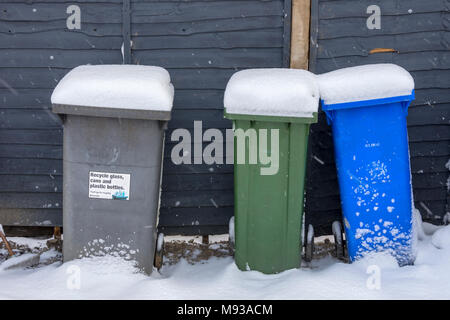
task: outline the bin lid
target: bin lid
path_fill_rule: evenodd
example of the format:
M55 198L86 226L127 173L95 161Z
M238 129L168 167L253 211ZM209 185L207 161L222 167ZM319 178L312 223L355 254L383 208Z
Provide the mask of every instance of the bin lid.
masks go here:
M51 97L54 112L61 114L71 114L107 117L114 117L161 120L169 120L171 111L173 105L174 89L171 82L169 73L163 68L155 66L129 65L83 65L73 69L58 83Z
M271 116L289 118L314 118L315 114L318 110L319 91L314 74L304 70L276 68L263 68L261 69L251 69L240 71L234 74L229 81L226 88L224 98L225 113L227 117L232 118L236 115L248 115L248 118L260 116Z
M322 105L329 109L339 105L341 109L347 106L348 108L356 106L355 102L366 102L365 105L377 104L383 101L391 101L393 99L397 101L411 100L415 97L413 93L414 87L414 81L410 73L401 67L394 64L372 64L353 67L345 68L322 74L317 76L319 86Z

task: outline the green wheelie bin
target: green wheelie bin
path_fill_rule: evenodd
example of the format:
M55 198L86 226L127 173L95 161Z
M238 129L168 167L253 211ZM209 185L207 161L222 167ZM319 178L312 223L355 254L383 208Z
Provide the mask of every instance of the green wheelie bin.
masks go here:
M225 117L233 120L234 140L234 204L235 262L240 270L255 270L268 274L276 273L300 266L302 243L301 235L304 197L304 185L308 137L310 124L317 122L317 115L319 92L314 75L305 70L281 69L250 69L235 73L228 82L224 97Z

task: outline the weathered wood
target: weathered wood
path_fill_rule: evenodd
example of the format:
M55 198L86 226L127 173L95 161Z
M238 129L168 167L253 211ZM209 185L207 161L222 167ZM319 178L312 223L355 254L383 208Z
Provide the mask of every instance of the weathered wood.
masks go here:
M51 145L58 146L62 145L62 129L58 128L59 129L46 129L42 130L30 129L31 130L23 129L16 129L10 130L4 129L0 129L0 143L28 144L47 145Z
M40 107L49 105L51 93L52 91L48 89L23 89L13 88L13 90L6 88L5 89L3 85L0 89L0 95L3 99L0 99L0 108L22 108L26 106L29 108L34 107ZM0 72L6 77L4 74L4 69L0 69Z
M264 29L262 30L253 30L244 32L240 31L219 32L201 33L186 35L179 35L169 36L165 35L155 36L141 36L133 37L133 50L166 49L204 48L219 48L223 49L242 48L283 48L283 35L281 29ZM214 57L213 53L209 58Z
M26 208L8 208L0 207L0 221L6 226L38 226L42 227L47 226L62 226L62 209L44 209L34 208L30 209ZM7 227L5 231L7 233Z
M233 206L234 202L234 194L233 190L225 191L227 190L222 190L218 191L214 190L205 190L200 193L196 191L168 192L164 193L161 198L161 207L179 207L181 208L186 207L216 207Z
M122 62L120 47L116 50L99 50L95 49L85 50L72 50L50 49L4 49L0 50L0 67L9 68L13 67L20 68L33 68L37 67L54 68L65 68L70 69L83 64L116 64Z
M40 227L30 226L6 226L4 227L6 235L13 237L42 237L49 238L53 235L54 227L46 227L38 226ZM1 212L0 210L0 214L1 216Z
M409 109L408 114L407 120L408 126L427 125L441 125L450 124L450 104L436 104L438 105L422 106L418 106L414 108Z
M14 254L14 252L13 252L9 243L5 235L2 231L1 229L0 232L0 238L3 242L9 254L9 256L13 256Z
M369 30L366 25L366 21L369 15L361 17L347 17L338 19L322 20L319 23L319 34L318 36L320 40L348 37L371 37L375 35L385 35L404 34L416 32L438 31L442 30L442 21L445 15L445 12L438 12L409 15L388 16L383 11L381 29Z
M430 0L424 1L418 0L400 1L366 0L360 0L356 1L352 0L328 1L323 1L319 1L319 16L321 20L350 17L368 17L366 11L368 6L373 5L379 5L382 9L382 16L391 16L404 15L413 17L418 13L441 12L448 11L444 1L438 0ZM411 13L408 12L412 9Z
M317 72L322 73L334 70L338 68L343 68L358 65L376 63L394 63L403 67L411 71L417 71L437 69L445 69L450 63L450 52L446 50L442 51L430 51L406 53L393 53L373 54L366 56L335 57L326 59L320 59Z
M235 72L236 68L263 67L267 67L279 64L282 58L282 51L278 48L237 48L224 50L210 48L212 49L161 49L148 51L134 50L133 55L134 62L137 64L150 64L159 65L169 69L182 68L235 68L227 72ZM181 70L175 69L173 79L177 80L177 74L183 75L191 70ZM200 78L199 74L195 77L188 75L192 78ZM206 74L203 78L209 77ZM224 88L223 84L220 88ZM213 70L210 72L217 72Z
M202 155L205 149L211 142L196 143L192 142L191 146L192 150L190 155L192 159L194 156L194 148L198 148L197 147L201 148L202 152L199 157L196 154L195 158L199 158L198 159L203 161ZM167 142L165 145L164 155L164 159L171 159L172 148L178 143L176 142ZM223 157L220 159L223 159L223 163L225 163L226 152L226 145L225 141L217 141L216 144L218 145L220 144L223 149Z
M0 185L0 192L28 192L61 193L62 191L62 176L58 175L54 176L46 175L30 175L8 174L1 174L0 178L2 182Z
M317 66L318 50L318 38L319 28L318 30L319 22L319 0L311 0L310 8L310 35L309 39L310 43L309 48L309 60L308 62L310 72L316 73Z
M50 109L42 110L37 110L33 109L29 110L25 109L4 109L0 114L0 129L40 129L38 128L47 129L53 128L55 129L59 129L61 124L58 116L52 113Z
M446 50L450 41L450 34L437 31L421 32L408 34L394 35L375 35L369 38L363 37L354 37L324 40L320 40L320 45L318 49L318 58L325 58L349 56L365 56L369 55L369 51L374 48L392 48L397 51L403 53L410 52L427 51Z
M431 221L432 223L439 224L443 224L443 217L441 213L441 212L445 211L446 204L446 200L440 200L438 201L415 201L415 207L421 212L422 216L422 218L426 221Z
M55 240L60 240L62 239L61 235L62 237L61 227L57 226L55 227L54 228L54 233L53 235Z
M441 201L446 198L447 192L446 188L444 187L440 187L442 188L423 189L415 188L413 191L414 200L417 201Z
M185 175L176 175L172 174L168 175L164 175L164 178L162 182L162 188L163 192L188 191L197 191L220 190L233 190L234 186L234 177L232 173L223 173L217 174L205 173L207 174Z
M160 219L160 225L167 227L190 226L219 225L228 225L229 219L233 214L233 207L202 207L200 211L199 208L161 208Z
M258 16L254 17L248 16L238 16L240 17L213 19L211 20L188 21L160 23L135 23L133 20L132 29L132 34L134 37L145 36L186 36L207 33L219 33L235 31L243 33L251 31L262 31L268 29L274 29L283 28L284 20L282 16ZM103 33L106 35L110 33Z
M62 175L62 161L58 159L26 159L4 158L0 158L0 174L13 174L40 175L49 175L50 177L54 177L58 175Z
M290 66L291 36L291 28L292 30L291 24L292 4L292 0L285 0L281 3L283 3L283 8L282 15L284 19L283 24L283 40L284 38L283 44L282 55L283 53L282 62L282 67L287 68Z
M13 144L7 143L9 144L0 144L0 158L21 158L54 159L62 159L62 146L48 145L41 145Z
M415 81L415 87L419 89L426 88L450 88L450 69L441 69L439 70L413 71L411 73Z
M65 32L61 30L52 31L40 32L39 34L33 33L17 33L10 34L0 33L0 49L66 49L64 50L71 49L75 50L82 49L86 49L119 50L122 43L122 38L117 36L101 36L103 37L88 36L80 32Z
M448 170L445 166L449 159L450 151L449 149L449 154L443 156L431 157L419 157L411 158L411 170L413 175L418 174L424 173L443 172L448 172Z
M188 128L192 127L194 121L207 120L215 120L222 121L226 120L223 115L223 109L213 109L209 110L199 109L192 109L188 111L188 112L182 109L175 109L172 113L172 120L176 121L180 121L185 120L185 125L189 125ZM203 124L202 126L205 131L208 128ZM230 123L229 119L226 123Z
M201 235L225 234L228 232L228 227L225 225L209 225L189 226L187 225L179 227L166 227L163 225L158 226L158 231L163 233L166 235L185 235L183 236ZM206 1L208 0L201 0ZM232 213L232 209L231 210Z
M423 89L415 90L415 100L411 104L410 108L416 105L427 105L443 103L450 103L450 96L448 93L448 89L442 88L443 89L437 88L433 88L429 89Z
M132 19L133 23L144 23L178 22L200 20L207 20L229 18L264 16L272 16L270 15L283 16L284 1L241 1L235 0L232 5L227 1L211 1L206 5L202 2L181 2L177 3L171 2L164 3L160 2L132 2Z
M72 68L81 64L119 64L123 62L121 50L122 41L123 0L101 1L90 0L60 1L41 0L29 3L11 0L0 5L8 11L4 15L0 13L0 73L7 86L0 88L0 187L0 221L29 225L61 225L61 209L53 209L61 199L62 167L61 155L62 133L61 122L51 114L50 95L57 82ZM289 58L290 0L263 1L249 0L143 1L131 1L132 63L159 65L168 68L176 90L173 117L169 124L168 136L173 128L186 128L192 130L194 120L203 120L203 128L231 128L231 121L223 118L223 91L231 75L240 69L285 66ZM160 229L167 233L173 232L206 234L227 231L229 218L233 213L233 165L174 165L168 156L173 144L166 139L166 157L164 161ZM82 12L82 30L66 30L66 9L69 4L79 4Z
M291 60L290 67L298 69L308 69L309 40L310 12L310 0L292 0L292 15L291 22L292 26L291 35Z
M436 157L445 156L450 154L450 140L444 140L442 141L432 141L434 142L429 141L417 142L410 143L410 151L411 157Z
M61 38L62 38L66 35L69 37L77 37L68 35L71 34L77 34L85 37L85 38L93 36L98 37L106 37L110 36L121 37L122 23L97 23L99 22L90 23L84 20L82 22L82 30L65 30L65 21L58 20L38 21L1 21L0 28L0 34L9 35L34 35L35 38L40 38L42 33L51 33L59 34ZM46 41L47 36L43 35L41 40ZM61 41L65 41L62 39L58 40ZM23 45L26 46L25 42Z
M324 210L322 211L312 211L305 215L305 225L307 226L311 223L314 227L314 233L324 235L333 235L331 226L330 221L342 221L342 214L340 210Z
M177 141L171 141L171 139L170 139L174 131L179 129L181 128L170 128L165 132L166 134L166 143L169 144L171 143L176 145ZM218 130L222 133L223 139L219 139L218 137L218 141L225 141L226 139L227 129L231 130L231 122L229 128L215 128ZM185 128L183 129L187 130L190 134L192 138L194 134L194 128L192 127L188 127L190 128Z
M450 140L450 131L447 125L436 125L432 126L413 126L408 128L409 138L409 142L424 141L431 141Z
M169 159L164 159L164 165L163 174L186 174L186 175L190 174L194 175L204 173L222 173L220 174L229 173L233 173L233 166L225 164L216 164L210 165L204 164L188 164L176 165Z
M122 15L122 27L123 47L122 51L123 59L123 63L126 64L131 64L131 15L130 0L123 0Z
M66 20L69 15L65 12L69 4L57 3L59 2L47 3L38 3L28 4L21 2L23 3L0 3L0 21L60 21L62 28L66 28ZM97 23L100 21L106 23L121 23L122 19L121 12L122 5L118 3L113 3L104 2L100 3L77 3L83 15L83 21L91 23Z
M62 207L62 193L0 193L0 208L16 208L19 206L24 209L50 209L54 208L58 209Z
M174 104L178 110L183 109L223 109L223 105L224 89L214 89L210 90L206 89L202 90L193 90L189 89L185 90L181 89L178 89L175 94L174 100Z
M194 120L202 120L202 122L204 129L208 128L212 128L223 129L230 128L232 127L232 123L230 120L226 119L210 119L198 118ZM188 122L181 119L178 120L176 119L170 121L169 125L169 129L178 128L193 128L193 121ZM188 111L192 111L194 110L190 110Z

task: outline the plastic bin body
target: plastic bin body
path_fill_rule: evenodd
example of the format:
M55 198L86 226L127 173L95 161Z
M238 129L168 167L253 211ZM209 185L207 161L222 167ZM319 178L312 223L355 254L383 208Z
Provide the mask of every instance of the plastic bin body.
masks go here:
M67 114L71 109L64 106L54 106L55 112L64 114L63 179L63 229L64 233L63 250L64 262L87 256L109 254L136 261L137 266L147 274L152 273L157 233L157 225L159 210L161 176L165 121L153 120L146 115L141 119L134 118L130 119L117 117L119 110L104 113L98 109L77 109L78 113L86 113L90 115ZM98 199L89 197L90 172L129 174L129 199ZM126 116L144 115L139 112L134 114L125 111Z
M310 123L317 121L317 117L311 118L290 118L226 114L226 117L234 120L234 129L241 129L245 131L249 129L267 129L267 151L271 154L270 135L270 130L279 129L279 168L277 173L273 175L261 175L260 168L269 166L261 163L259 157L257 164L250 164L247 160L244 165L237 162L238 153L237 136L234 141L235 213L235 262L240 270L255 270L268 274L276 273L300 266L302 245L301 233L303 209L306 155ZM245 145L246 158L248 161L249 139Z
M332 127L336 161L345 231L349 256L352 262L371 252L386 251L395 256L400 265L412 264L414 260L412 245L413 240L412 223L412 192L406 119L408 105L414 98L414 94L407 96L331 105L322 105Z

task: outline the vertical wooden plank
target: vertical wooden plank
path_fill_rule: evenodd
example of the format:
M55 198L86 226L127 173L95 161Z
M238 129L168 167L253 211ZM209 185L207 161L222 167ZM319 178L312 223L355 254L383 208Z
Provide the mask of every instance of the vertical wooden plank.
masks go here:
M316 72L317 57L318 49L318 31L319 33L318 26L319 28L318 9L319 5L318 2L320 0L311 0L310 7L310 21L309 44L310 42L309 49L309 70L314 73Z
M130 0L123 0L122 17L122 25L123 47L123 64L131 64L131 19Z
M290 67L298 69L308 69L309 41L311 0L292 0L291 37L290 62Z
M291 17L292 7L292 1L290 0L285 0L284 3L284 21L283 44L283 67L287 67L286 68L290 66L290 62L291 48L290 50L291 42L291 23L292 15Z

